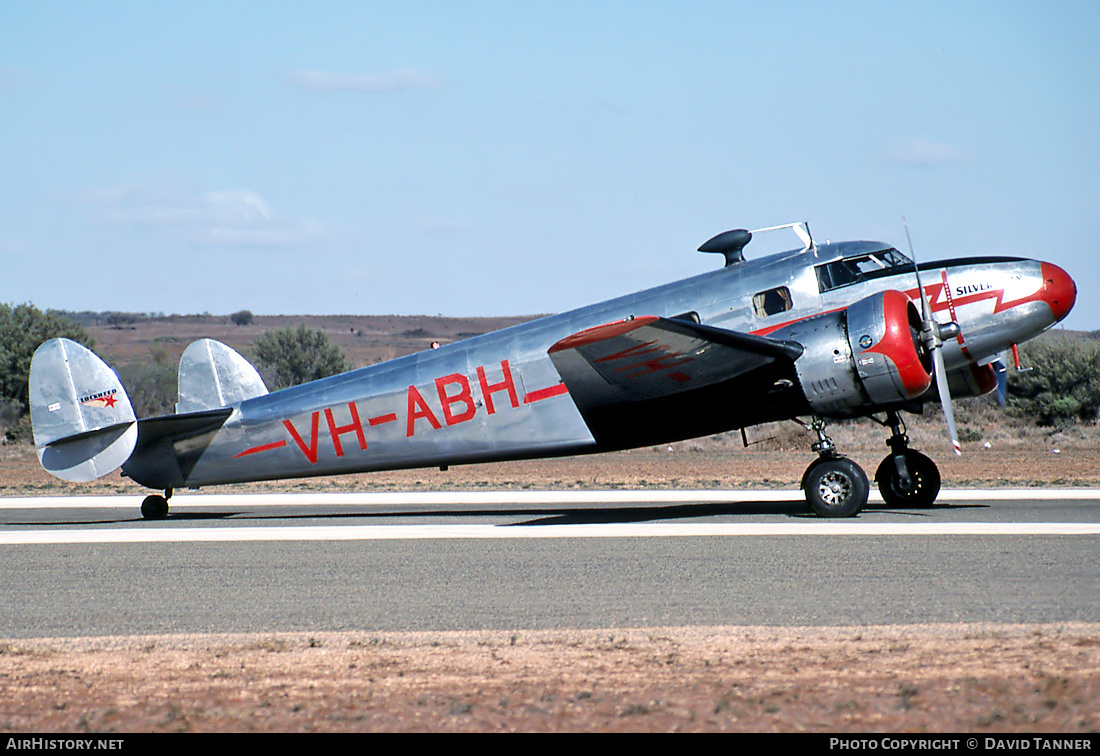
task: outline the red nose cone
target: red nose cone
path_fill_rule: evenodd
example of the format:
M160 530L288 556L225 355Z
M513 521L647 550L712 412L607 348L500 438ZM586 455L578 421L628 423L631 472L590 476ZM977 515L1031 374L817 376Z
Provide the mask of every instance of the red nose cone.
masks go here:
M1055 265L1043 262L1041 266L1043 281L1043 298L1050 306L1056 321L1061 321L1069 312L1075 303L1077 292L1076 286L1072 278L1061 268Z

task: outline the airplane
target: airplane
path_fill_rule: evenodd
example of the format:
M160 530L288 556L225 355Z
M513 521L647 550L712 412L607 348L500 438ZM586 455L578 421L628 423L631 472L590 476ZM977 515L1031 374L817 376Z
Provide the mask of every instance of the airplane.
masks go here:
M724 256L722 268L664 285L271 393L255 368L236 351L212 339L197 340L181 356L176 414L138 419L116 373L89 349L66 339L49 339L35 353L28 378L34 440L42 467L65 481L87 482L116 470L143 487L164 492L147 495L140 508L145 519L164 519L173 490L244 482L595 453L661 444L786 420L799 422L816 437L801 483L809 508L822 517L856 517L867 503L870 482L861 467L840 453L826 431L829 421L869 416L889 431L889 450L873 476L886 503L896 507L932 507L942 480L935 462L909 445L901 412L920 412L927 402L940 400L953 450L960 452L951 399L1003 391L1004 354L1063 320L1075 303L1077 286L1065 270L1051 263L1008 256L977 257L918 263L887 243L868 241L815 244L806 221L750 231L738 228L713 237L698 249ZM750 259L743 253L755 234L789 228L802 240L799 248Z

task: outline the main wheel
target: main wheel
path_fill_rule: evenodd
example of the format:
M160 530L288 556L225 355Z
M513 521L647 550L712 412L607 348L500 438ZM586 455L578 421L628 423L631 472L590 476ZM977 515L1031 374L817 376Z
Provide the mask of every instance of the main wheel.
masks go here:
M851 517L857 515L864 507L868 498L869 484L866 474L857 464L844 457L821 458L813 463L807 470L803 479L803 488L809 505L817 515L824 517Z
M875 474L875 480L886 504L895 507L933 507L941 486L941 475L935 463L927 456L909 448L905 452L905 462L909 478L908 485L903 484L894 455L889 455L883 460Z
M141 507L141 511L143 518L150 520L157 520L166 518L168 513L168 503L165 497L157 494L153 494L146 497L143 501Z

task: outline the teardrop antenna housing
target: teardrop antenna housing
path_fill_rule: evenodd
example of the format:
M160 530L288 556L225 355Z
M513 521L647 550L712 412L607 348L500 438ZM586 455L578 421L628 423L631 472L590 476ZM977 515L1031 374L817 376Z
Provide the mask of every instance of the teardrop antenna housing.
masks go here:
M725 265L728 266L744 261L743 249L752 240L752 233L745 229L734 229L715 236L699 247L699 251L710 253L721 253L725 258Z

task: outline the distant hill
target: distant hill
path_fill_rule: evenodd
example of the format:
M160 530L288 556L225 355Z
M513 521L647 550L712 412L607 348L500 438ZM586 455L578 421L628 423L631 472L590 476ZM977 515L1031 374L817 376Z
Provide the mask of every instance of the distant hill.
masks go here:
M347 315L325 316L254 316L248 325L236 325L230 315L152 315L128 313L85 313L64 313L82 323L95 342L95 351L111 364L122 364L157 356L162 360L169 355L175 363L187 345L200 338L212 338L227 344L249 358L254 340L268 330L295 327L303 323L310 328L320 330L344 351L353 367L361 367L430 348L432 342L449 343L532 320L539 316L464 318L433 316L369 316Z

